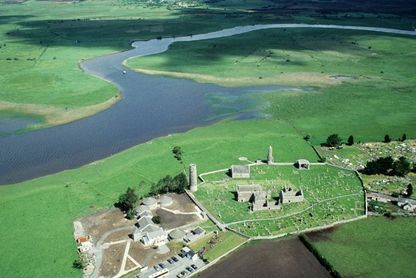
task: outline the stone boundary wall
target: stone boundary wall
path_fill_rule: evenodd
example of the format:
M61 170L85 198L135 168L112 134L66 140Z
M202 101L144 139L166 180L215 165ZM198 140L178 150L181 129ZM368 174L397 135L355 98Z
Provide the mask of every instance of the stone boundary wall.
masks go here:
M301 231L285 233L276 235L268 236L261 236L251 237L250 240L272 239L280 238L286 236L292 235L296 235L309 232L321 230L334 227L335 226L359 220L367 218L367 217L366 213L365 215L359 216L358 217L346 220L338 221L335 222L327 225L324 225L307 229Z

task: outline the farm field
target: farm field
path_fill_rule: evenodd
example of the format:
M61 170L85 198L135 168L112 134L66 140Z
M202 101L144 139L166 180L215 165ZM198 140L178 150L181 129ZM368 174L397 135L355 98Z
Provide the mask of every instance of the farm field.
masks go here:
M416 48L416 40L412 37L390 35L368 32L329 30L292 29L291 28L258 31L226 38L188 43L174 43L167 52L151 56L129 59L128 65L143 72L192 79L202 82L216 83L228 86L240 86L256 84L279 84L294 85L302 90L264 94L264 98L270 103L266 110L272 118L286 119L301 132L310 135L313 144L321 144L329 133L336 132L345 138L352 134L360 141L376 141L389 133L394 139L406 132L410 138L416 136L414 127L415 115L411 110L415 104L414 89L416 72L412 63L416 58L415 53L407 50Z
M200 186L194 194L203 205L221 221L237 231L250 236L267 236L298 231L318 226L330 224L338 221L350 219L364 214L364 193L360 182L354 172L340 169L326 165L313 166L307 171L297 170L292 166L251 166L251 178L247 180L236 180L225 177L221 180L208 182ZM303 202L291 204L284 204L281 209L251 212L249 202L236 202L236 185L242 184L258 184L271 191L271 198L277 199L284 186L288 186L294 189L302 189L305 197ZM208 180L210 176L205 176Z
M339 273L344 277L360 276L363 275L367 277L393 277L398 275L401 277L413 277L416 270L414 263L415 250L414 245L415 237L416 219L411 217L405 218L388 219L383 217L375 217L342 225L332 230L307 234L308 241L317 249L321 256L324 256Z
M200 274L200 277L266 277L273 273L284 273L289 274L289 277L331 277L325 269L307 249L303 245L299 240L292 238L281 240L251 242L226 257L216 265L207 269Z
M211 234L199 240L198 244L195 244L193 247L194 250L198 251L205 248L204 258L211 262L228 252L247 241L247 239L230 231L221 232L216 236Z

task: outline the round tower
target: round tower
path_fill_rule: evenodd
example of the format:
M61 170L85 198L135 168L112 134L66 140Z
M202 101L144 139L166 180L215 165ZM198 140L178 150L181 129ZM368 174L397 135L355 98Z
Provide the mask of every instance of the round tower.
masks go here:
M272 164L274 162L273 159L273 151L272 146L269 146L268 152L267 161L268 164Z
M193 192L197 191L197 169L195 164L190 164L189 169L189 180L190 190Z

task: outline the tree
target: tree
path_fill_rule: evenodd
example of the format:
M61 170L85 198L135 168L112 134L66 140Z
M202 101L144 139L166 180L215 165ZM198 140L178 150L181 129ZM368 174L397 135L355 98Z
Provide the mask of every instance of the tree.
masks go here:
M182 158L183 160L183 152L180 146L176 146L172 149L172 153L174 154L175 159L176 159L181 163L183 163Z
M403 176L407 175L410 171L411 169L411 165L409 160L402 156L397 160L394 162L392 167L393 169L393 173L394 175Z
M407 192L406 196L408 197L412 197L411 196L413 193L413 188L412 184L408 184L406 192Z
M139 198L138 197L135 192L133 188L128 187L126 193L121 194L119 197L118 202L116 205L118 207L124 212L127 214L127 218L131 219L134 215L134 209L137 204Z
M162 194L170 192L175 192L179 194L184 193L186 188L190 185L188 185L188 180L185 174L184 173L180 173L174 177L168 175L159 180L156 184L152 184L151 189L149 195L153 195Z
M384 143L388 143L391 142L391 139L389 135L387 133L384 138Z
M74 268L79 269L83 269L86 265L84 257L80 254L79 253L79 257L74 260L72 265L73 267Z
M157 215L153 217L152 220L155 224L160 224L161 223L161 219L160 216Z
M337 135L339 134L333 134L329 136L328 137L326 141L326 145L330 147L336 147L340 145L341 144L341 140L343 140Z
M364 170L363 171L364 173L369 175L380 174L388 175L391 174L393 166L394 161L392 157L388 156L389 157L382 157L372 161L368 161Z
M351 146L354 144L354 137L351 135L350 135L347 140L347 144Z
M402 141L402 142L406 140L407 138L406 134L404 133L401 138L400 140Z
M308 134L306 135L305 135L303 139L306 141L310 141L311 136Z

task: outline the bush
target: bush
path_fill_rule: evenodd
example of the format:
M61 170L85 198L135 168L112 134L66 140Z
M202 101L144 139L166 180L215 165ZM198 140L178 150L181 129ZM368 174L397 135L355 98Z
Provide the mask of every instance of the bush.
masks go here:
M86 266L85 259L81 256L83 255L79 254L79 257L74 260L72 265L74 269L75 268L78 269L82 269Z
M411 169L411 165L409 160L402 156L398 160L394 162L392 166L393 170L393 174L399 176L403 176L407 175L410 171Z
M413 188L412 184L408 184L406 192L406 194L407 192L406 197L411 197L413 193Z
M384 143L388 143L391 142L391 139L389 135L387 133L384 138Z
M160 224L161 223L161 219L160 216L154 216L152 219L152 221L156 224Z

